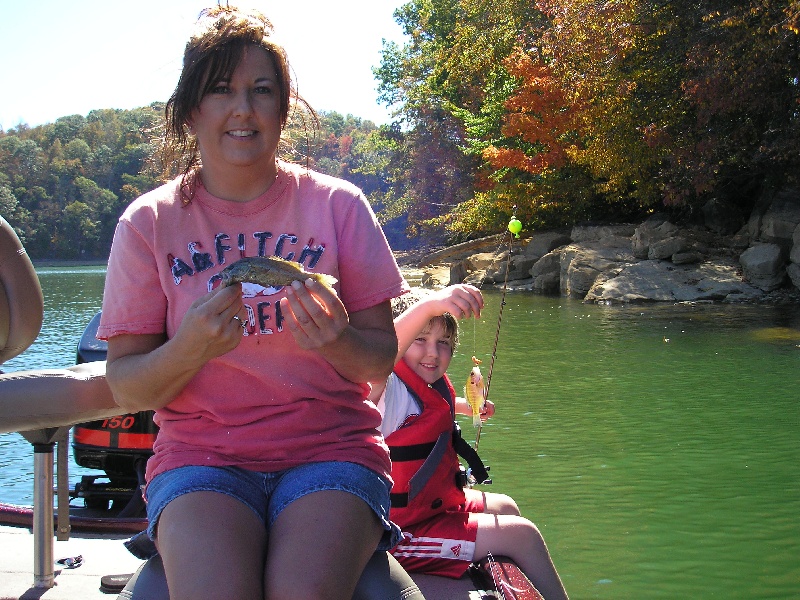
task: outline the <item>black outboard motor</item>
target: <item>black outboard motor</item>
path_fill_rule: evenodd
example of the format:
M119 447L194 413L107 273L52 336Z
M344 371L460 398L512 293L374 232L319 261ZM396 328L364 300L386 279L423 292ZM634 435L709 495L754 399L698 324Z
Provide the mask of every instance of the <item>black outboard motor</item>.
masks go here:
M102 420L78 424L72 429L73 452L76 463L85 468L104 471L105 475L84 475L70 494L74 498L83 498L87 509L108 509L110 504L117 517L132 518L144 516L144 504L141 493L147 459L153 454L152 448L158 429L153 420L153 411L143 411ZM96 339L101 313L97 313L86 327L78 344L76 363L81 363L106 360L107 342Z

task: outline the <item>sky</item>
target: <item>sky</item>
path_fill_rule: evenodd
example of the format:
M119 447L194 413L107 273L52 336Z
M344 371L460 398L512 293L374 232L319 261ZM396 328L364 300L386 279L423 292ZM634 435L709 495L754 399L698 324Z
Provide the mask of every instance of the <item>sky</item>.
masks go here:
M183 49L200 11L217 0L85 0L77 3L64 0L15 0L2 3L0 10L0 83L0 128L7 130L23 122L33 127L73 114L87 115L93 109L130 109L169 99L180 73ZM406 0L342 0L338 2L321 0L231 0L232 5L257 8L274 22L275 36L285 46L299 92L317 111L333 111L387 124L391 110L377 103L377 84L371 69L380 65L382 40L404 43L404 37L392 14Z

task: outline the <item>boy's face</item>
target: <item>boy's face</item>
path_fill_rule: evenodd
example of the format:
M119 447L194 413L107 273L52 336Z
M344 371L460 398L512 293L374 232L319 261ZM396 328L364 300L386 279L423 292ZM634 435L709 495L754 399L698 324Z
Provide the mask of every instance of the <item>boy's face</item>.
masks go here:
M419 334L406 352L404 358L409 367L427 383L432 384L443 376L451 361L453 352L451 342L451 336L447 334L441 323L435 321Z

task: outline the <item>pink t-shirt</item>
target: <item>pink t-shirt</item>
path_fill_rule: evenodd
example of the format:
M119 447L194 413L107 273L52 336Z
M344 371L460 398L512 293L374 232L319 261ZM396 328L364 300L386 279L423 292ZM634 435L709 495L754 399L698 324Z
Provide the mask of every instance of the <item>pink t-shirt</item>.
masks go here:
M175 334L189 305L217 285L220 270L243 256L275 255L301 263L307 270L328 273L338 279L337 292L349 313L367 309L408 290L381 229L361 191L348 183L286 163L279 163L279 176L266 193L247 203L220 200L199 185L192 202L182 206L177 179L135 200L120 218L110 255L98 338L107 339L118 334ZM248 316L246 333L237 349L208 362L169 405L155 412L155 422L161 427L147 471L148 481L158 473L184 465L233 465L260 471L276 471L309 462L335 460L359 463L387 477L390 472L388 451L379 433L380 413L366 398L367 387L342 378L320 354L300 349L283 323L277 304L284 290L245 284L243 293Z

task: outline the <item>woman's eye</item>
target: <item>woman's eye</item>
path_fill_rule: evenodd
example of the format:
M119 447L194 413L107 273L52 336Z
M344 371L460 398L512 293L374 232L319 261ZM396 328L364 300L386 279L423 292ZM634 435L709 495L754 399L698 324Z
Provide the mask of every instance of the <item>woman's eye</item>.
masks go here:
M259 86L255 88L255 92L260 95L268 95L272 94L272 88L268 86Z
M227 93L229 89L227 85L225 84L220 84L215 86L211 89L210 93L217 94L223 94Z

